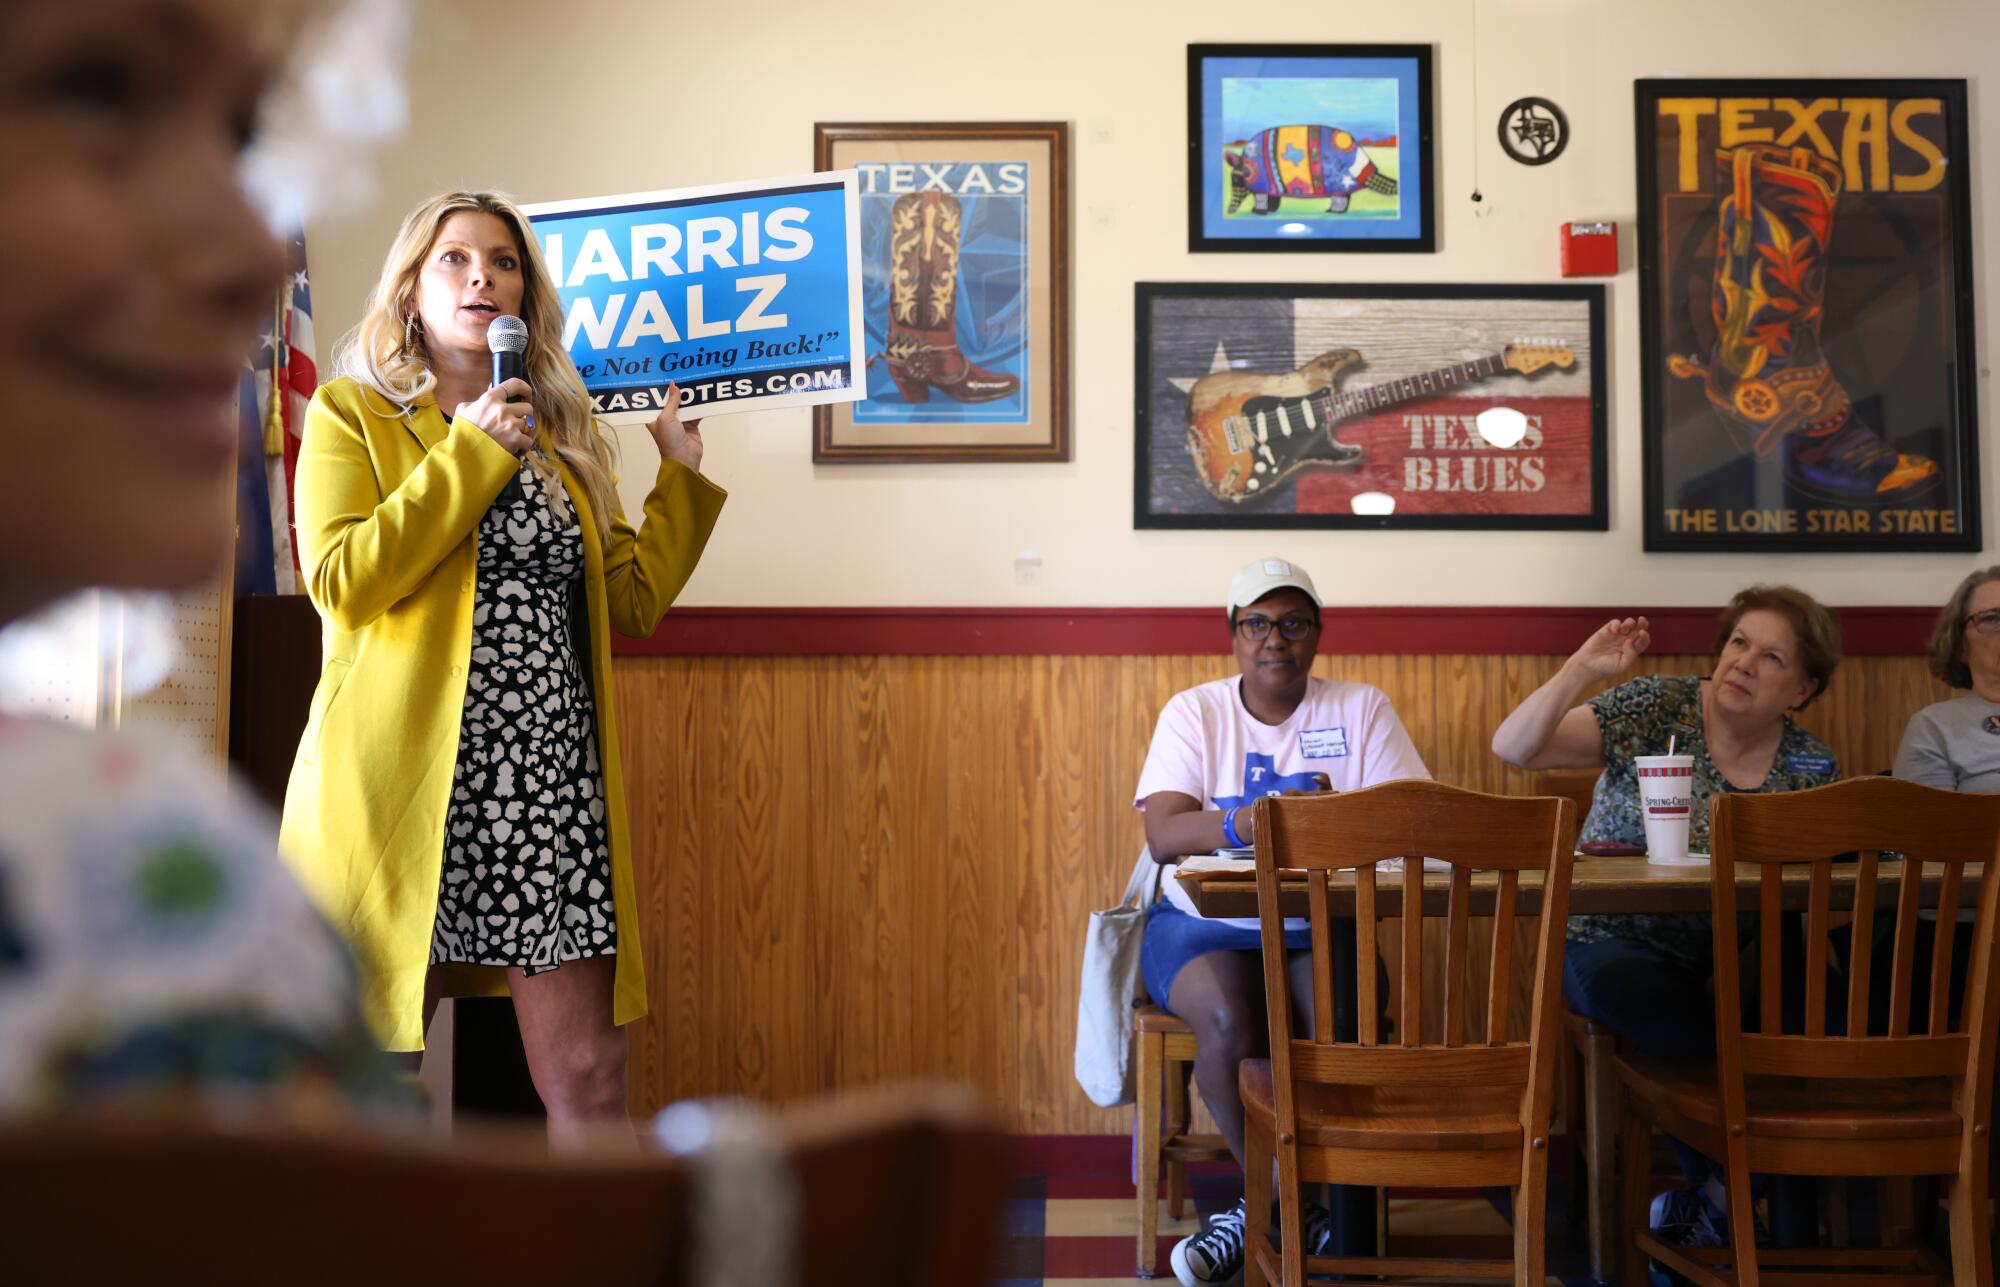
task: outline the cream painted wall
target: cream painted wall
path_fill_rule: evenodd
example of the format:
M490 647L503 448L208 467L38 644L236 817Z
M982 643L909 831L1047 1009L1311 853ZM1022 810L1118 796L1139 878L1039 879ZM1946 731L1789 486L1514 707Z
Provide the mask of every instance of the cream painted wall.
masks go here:
M1985 103L1983 73L2000 70L2000 4L1992 0L1822 0L1818 5L1753 5L1734 0L1479 0L1475 51L1473 0L1324 1L1309 7L1156 0L1016 0L994 7L879 0L705 4L651 0L415 0L411 132L382 158L372 200L338 224L310 230L320 334L330 338L354 322L400 213L437 189L496 185L530 202L809 171L813 121L1066 119L1073 124L1073 461L1054 465L813 466L806 411L716 417L708 422L708 471L733 497L683 603L710 605L1198 605L1218 602L1231 569L1270 550L1307 564L1331 598L1351 604L1709 604L1748 579L1791 579L1836 604L1936 603L1974 560L1963 557L1642 555L1632 80L1659 75L1952 75L1970 79L1983 466L1987 533L2000 526L1994 495L1993 301L2000 278L2000 121ZM1609 282L1611 530L1605 533L1142 533L1132 530L1133 284L1137 280L1557 281L1561 221L1618 218L1626 270ZM1185 252L1185 45L1216 40L1430 42L1436 49L1440 253L1429 256L1194 256ZM1499 151L1493 128L1500 106L1529 92L1557 100L1576 129L1568 154L1543 170L1516 166ZM653 446L639 428L623 432L628 479L650 478ZM1014 558L1029 546L1044 560L1036 580L1018 578ZM1484 204L1470 203L1476 161Z

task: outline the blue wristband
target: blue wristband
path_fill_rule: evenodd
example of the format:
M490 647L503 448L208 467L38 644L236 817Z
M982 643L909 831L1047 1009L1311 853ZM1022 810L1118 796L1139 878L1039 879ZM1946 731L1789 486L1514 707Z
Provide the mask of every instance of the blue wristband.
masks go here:
M1236 815L1240 810L1240 806L1227 808L1223 813L1222 824L1224 835L1231 846L1239 848L1244 847L1244 842L1236 831L1234 824Z

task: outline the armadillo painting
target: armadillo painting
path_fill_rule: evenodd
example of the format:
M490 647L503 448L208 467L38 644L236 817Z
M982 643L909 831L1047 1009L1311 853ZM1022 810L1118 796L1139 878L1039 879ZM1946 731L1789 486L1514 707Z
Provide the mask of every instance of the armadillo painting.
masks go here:
M1276 214L1284 198L1325 199L1330 213L1346 213L1353 195L1363 189L1392 198L1399 192L1396 178L1382 174L1364 146L1348 130L1326 125L1283 125L1262 130L1250 138L1223 145L1223 157L1230 169L1230 195L1226 212L1233 217L1247 199L1256 215Z

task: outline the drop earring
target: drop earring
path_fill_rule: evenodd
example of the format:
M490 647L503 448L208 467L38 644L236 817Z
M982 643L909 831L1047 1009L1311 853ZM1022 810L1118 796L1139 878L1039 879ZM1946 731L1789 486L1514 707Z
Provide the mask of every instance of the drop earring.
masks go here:
M413 351L417 346L422 334L421 325L416 314L413 312L406 315L405 324L405 342L404 347L406 351Z

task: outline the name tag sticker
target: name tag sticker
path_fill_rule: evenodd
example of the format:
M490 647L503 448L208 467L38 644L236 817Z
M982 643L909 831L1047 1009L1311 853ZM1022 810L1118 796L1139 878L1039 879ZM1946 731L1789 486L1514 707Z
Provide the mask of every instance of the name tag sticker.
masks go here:
M1829 756L1810 754L1793 754L1785 757L1785 770L1790 773L1801 773L1821 775L1831 774L1834 770L1834 759Z
M1346 757L1349 753L1346 729L1342 726L1334 728L1302 731L1300 735L1301 753L1307 759Z

